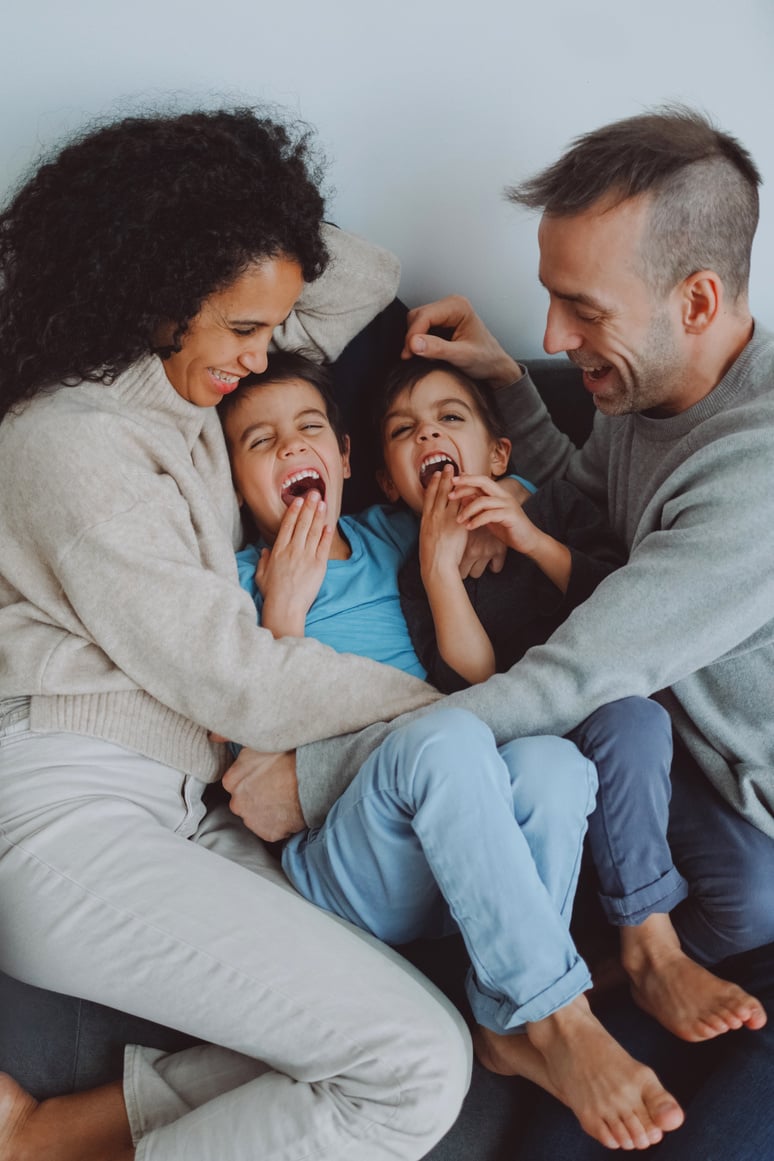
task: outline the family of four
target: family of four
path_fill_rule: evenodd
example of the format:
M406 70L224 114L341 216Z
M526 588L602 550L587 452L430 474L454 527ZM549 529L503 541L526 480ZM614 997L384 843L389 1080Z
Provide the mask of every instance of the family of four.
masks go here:
M464 299L451 298L410 312L403 359L374 393L374 459L386 504L341 516L350 452L325 366L396 291L391 256L325 224L307 136L245 110L126 120L69 143L18 192L1 217L1 348L0 795L3 970L33 984L86 997L187 1031L205 1043L175 1054L128 1047L123 1082L38 1103L10 1077L0 1078L0 1161L287 1156L420 1159L451 1127L470 1081L470 1037L453 1006L385 944L459 932L468 951L474 1052L488 1070L529 1078L570 1108L589 1138L610 1149L644 1149L680 1135L685 1112L650 1067L628 1054L589 1009L590 974L568 931L585 842L594 862L604 915L620 929L621 960L638 1005L684 1042L767 1035L765 1004L713 965L774 940L774 730L768 710L774 639L769 447L774 419L774 339L752 320L746 294L760 178L746 149L693 111L676 107L620 121L579 138L555 165L509 193L515 203L540 209L540 278L550 297L544 348L569 353L597 407L593 434L580 451L554 427L527 373L497 343ZM231 808L205 793L222 778Z

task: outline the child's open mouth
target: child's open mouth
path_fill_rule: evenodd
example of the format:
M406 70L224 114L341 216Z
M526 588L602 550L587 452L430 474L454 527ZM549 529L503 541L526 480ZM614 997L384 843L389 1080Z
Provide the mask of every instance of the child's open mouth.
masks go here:
M319 473L310 468L302 470L288 477L284 482L281 489L281 501L288 507L296 498L305 497L307 493L313 490L318 492L321 498L325 499L325 485Z
M457 464L451 457L444 453L435 453L421 462L419 475L420 483L423 488L427 488L429 482L432 475L437 472L441 472L447 464L451 464L454 470L455 475L459 474L459 468Z

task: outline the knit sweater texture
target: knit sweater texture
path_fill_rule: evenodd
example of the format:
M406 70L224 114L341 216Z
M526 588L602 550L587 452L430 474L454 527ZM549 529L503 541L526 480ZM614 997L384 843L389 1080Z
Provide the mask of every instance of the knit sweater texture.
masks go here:
M227 747L208 741L208 729L269 752L359 728L379 718L390 718L438 696L423 682L363 658L341 655L313 640L277 639L256 626L254 605L239 586L234 554L240 531L227 454L216 409L195 407L172 389L159 358L150 354L117 377L112 385L86 383L46 390L0 424L0 698L30 695L32 729L70 731L105 738L202 779L215 780L229 762ZM322 355L334 357L357 330L394 297L398 265L390 255L339 231L330 231L334 262L325 286L311 286L313 309L307 315L303 298L287 330L293 346L303 333ZM345 273L366 264L354 283Z
M677 733L721 795L745 818L774 838L774 551L774 337L757 326L752 339L712 393L679 415L656 419L637 414L609 418L597 412L592 436L580 452L554 426L528 375L501 394L521 471L538 483L562 475L608 509L611 523L630 551L627 565L610 575L544 644L533 649L508 672L448 698L444 704L464 706L488 722L500 744L517 735L564 734L600 705L629 694L656 695L671 712ZM297 755L302 800L308 821L317 822L388 729L379 723L357 736L307 746Z

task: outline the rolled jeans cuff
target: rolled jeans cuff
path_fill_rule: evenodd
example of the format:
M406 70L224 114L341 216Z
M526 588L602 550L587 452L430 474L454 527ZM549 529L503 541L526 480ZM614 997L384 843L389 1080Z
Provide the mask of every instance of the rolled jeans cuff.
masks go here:
M616 926L631 926L640 924L653 913L667 913L688 896L689 890L687 882L675 867L674 866L656 881L623 896L609 896L599 893L600 902L608 922Z
M537 995L518 1005L506 998L489 994L471 972L468 977L466 987L468 997L474 1017L477 1023L498 1033L510 1033L523 1032L526 1024L540 1020L554 1013L591 988L592 983L587 964L578 956L569 970L554 983Z

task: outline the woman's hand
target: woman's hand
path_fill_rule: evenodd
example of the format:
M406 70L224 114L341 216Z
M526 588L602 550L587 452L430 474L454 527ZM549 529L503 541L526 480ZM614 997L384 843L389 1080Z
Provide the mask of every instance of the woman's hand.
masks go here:
M258 836L268 842L280 841L305 828L306 824L301 810L296 772L295 751L272 754L259 753L244 747L223 778L223 786L231 796L230 809Z
M256 571L256 583L264 599L261 615L261 624L276 636L304 636L306 616L318 593L326 572L333 530L326 522L326 505L317 491L311 491L303 498L295 499L284 514L273 548L263 550Z
M416 308L408 313L408 327L402 357L407 358L416 355L432 359L442 359L461 369L474 378L487 380L495 387L506 386L522 378L523 372L519 364L508 355L477 315L468 300L460 296L450 296L441 300ZM434 327L453 328L452 338L448 340L427 334Z

